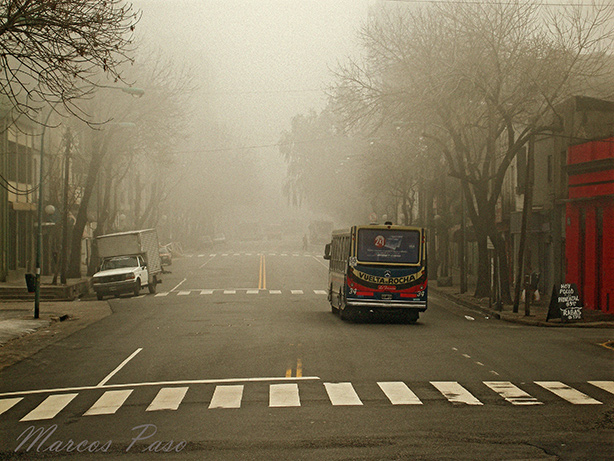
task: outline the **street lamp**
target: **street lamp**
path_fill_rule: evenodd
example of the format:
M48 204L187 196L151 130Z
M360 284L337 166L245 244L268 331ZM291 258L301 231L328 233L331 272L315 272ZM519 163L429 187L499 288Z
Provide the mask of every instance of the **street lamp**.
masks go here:
M41 134L39 170L39 193L37 211L38 227L37 238L36 261L35 288L35 295L34 318L38 320L40 313L40 289L42 257L42 246L43 234L42 230L43 208L43 186L44 142L44 137L49 120L52 113L61 101L57 101L51 106L43 124L43 128ZM92 86L98 88L116 89L139 98L144 95L144 89L135 87L100 86L94 85ZM65 251L64 247L62 250Z

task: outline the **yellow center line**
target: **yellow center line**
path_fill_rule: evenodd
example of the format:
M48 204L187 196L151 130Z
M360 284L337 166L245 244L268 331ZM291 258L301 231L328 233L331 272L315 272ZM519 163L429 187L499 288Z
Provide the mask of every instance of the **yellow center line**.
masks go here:
M260 257L259 279L259 284L258 288L261 289L266 289L266 259L264 254L261 254Z
M302 363L301 359L297 359L296 372L295 378L296 377L302 377ZM287 367L285 377L292 377L292 373L293 371L292 367Z

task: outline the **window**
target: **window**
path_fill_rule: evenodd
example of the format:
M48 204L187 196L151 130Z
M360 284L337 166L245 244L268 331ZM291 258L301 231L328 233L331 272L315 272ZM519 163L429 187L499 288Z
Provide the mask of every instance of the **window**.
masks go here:
M378 262L387 263L418 264L420 257L420 232L413 230L373 229L360 229L358 236L358 260L362 262Z

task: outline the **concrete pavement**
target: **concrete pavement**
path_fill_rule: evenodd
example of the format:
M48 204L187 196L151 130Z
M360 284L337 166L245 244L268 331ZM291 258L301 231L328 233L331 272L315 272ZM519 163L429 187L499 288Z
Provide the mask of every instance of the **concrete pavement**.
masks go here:
M40 301L39 319L34 319L34 304L33 300L21 301L0 301L0 369L9 366L26 358L53 343L104 318L112 313L110 306L106 301L97 301L90 295L71 301ZM450 301L488 316L510 322L542 327L585 327L614 328L614 316L596 311L584 310L582 320L571 322L563 322L559 319L546 320L549 300L544 299L539 303L531 306L530 316L526 316L524 304L520 305L518 313L514 313L511 305L503 305L500 311L486 299L475 299L471 290L461 295L458 284L448 287L438 286L436 281L430 283L429 289L432 294L441 296Z
M14 364L34 354L40 350L104 318L112 313L109 305L106 301L86 300L64 301L41 301L39 309L39 318L34 320L34 303L29 301L16 301L4 302L0 301L0 369Z

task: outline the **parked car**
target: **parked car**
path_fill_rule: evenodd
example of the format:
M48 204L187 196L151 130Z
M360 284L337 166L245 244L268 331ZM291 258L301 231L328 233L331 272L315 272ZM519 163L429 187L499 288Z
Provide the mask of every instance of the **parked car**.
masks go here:
M172 254L170 249L168 245L163 245L165 246L160 246L159 250L160 260L162 265L167 265L167 266L172 264Z

